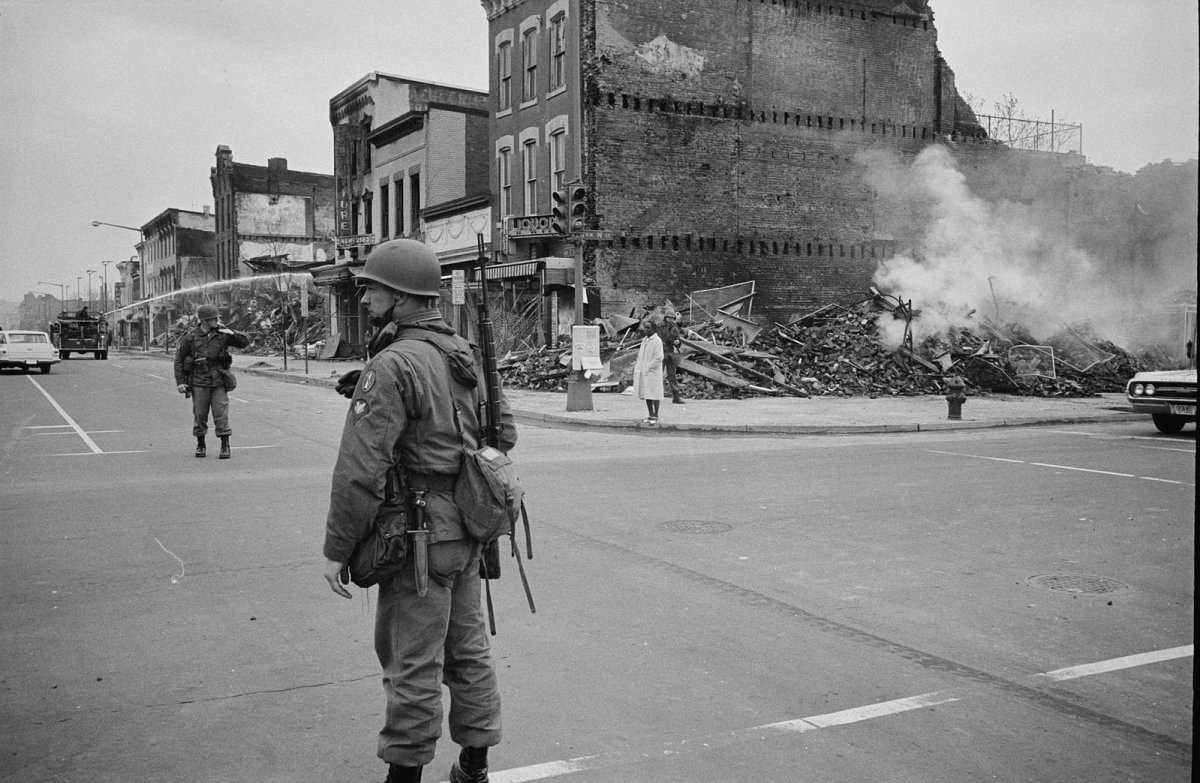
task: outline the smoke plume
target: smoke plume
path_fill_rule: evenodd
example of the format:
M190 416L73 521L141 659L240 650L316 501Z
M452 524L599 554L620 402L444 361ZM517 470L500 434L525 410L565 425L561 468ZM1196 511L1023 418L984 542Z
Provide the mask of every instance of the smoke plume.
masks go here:
M1120 344L1131 338L1120 314L1127 303L1089 256L1069 242L1063 234L1040 223L1035 208L1012 202L989 202L972 193L948 148L931 144L909 163L888 152L872 151L859 156L868 183L877 195L876 233L890 233L904 251L880 263L874 276L876 287L911 303L920 314L912 323L914 341L945 334L950 327L975 327L984 320L999 324L1018 324L1039 339L1061 332L1064 327L1088 324L1096 336ZM904 324L880 320L884 341L894 347L903 338Z

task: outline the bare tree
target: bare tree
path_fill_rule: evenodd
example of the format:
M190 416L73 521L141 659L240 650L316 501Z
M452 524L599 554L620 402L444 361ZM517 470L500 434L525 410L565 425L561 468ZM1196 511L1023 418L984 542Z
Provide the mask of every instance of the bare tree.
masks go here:
M979 123L986 131L989 137L1015 149L1036 150L1055 152L1070 151L1081 152L1082 125L1060 122L1052 115L1050 121L1026 116L1016 97L1010 93L1004 95L1002 99L993 103L993 114L985 113L985 100L970 93L964 93L963 98L975 113Z

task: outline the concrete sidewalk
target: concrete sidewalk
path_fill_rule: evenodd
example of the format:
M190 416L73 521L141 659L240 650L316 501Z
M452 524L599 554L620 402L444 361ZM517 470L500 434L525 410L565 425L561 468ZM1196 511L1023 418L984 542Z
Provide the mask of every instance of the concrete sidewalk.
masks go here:
M1089 398L1044 398L997 394L967 397L960 420L948 420L948 405L943 397L936 395L909 397L816 397L805 399L790 397L756 397L738 400L690 400L681 406L664 399L660 409L660 421L655 427L641 423L646 416L645 404L631 395L594 391L591 411L566 411L566 393L522 390L505 390L518 420L529 425L569 428L599 428L640 432L782 435L909 432L1091 422L1145 420L1149 425L1149 417L1132 412L1122 394L1111 393ZM240 356L235 357L233 371L287 381L334 387L339 376L363 365L357 360L308 360L289 357L284 371L282 356ZM119 357L170 360L172 355L159 352L122 352Z

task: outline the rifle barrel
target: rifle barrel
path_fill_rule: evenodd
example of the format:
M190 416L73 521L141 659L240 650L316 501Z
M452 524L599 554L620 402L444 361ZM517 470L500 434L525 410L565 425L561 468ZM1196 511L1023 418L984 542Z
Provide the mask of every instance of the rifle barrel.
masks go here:
M486 388L483 433L483 441L494 448L499 446L501 429L500 418L499 397L501 393L501 384L495 352L494 336L487 294L486 256L484 251L483 236L478 234L478 263L480 283L478 310L481 349Z

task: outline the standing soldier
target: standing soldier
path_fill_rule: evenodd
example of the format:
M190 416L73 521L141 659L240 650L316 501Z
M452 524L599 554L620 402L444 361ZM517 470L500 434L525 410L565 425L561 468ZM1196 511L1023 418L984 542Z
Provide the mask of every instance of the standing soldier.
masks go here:
M232 330L220 323L217 306L203 303L197 310L198 326L180 339L174 361L174 371L178 393L191 395L194 415L193 432L197 442L195 456L201 458L206 456L206 432L210 410L212 415L214 429L221 442L219 459L230 459L230 439L228 391L236 387L236 380L230 369L232 360L227 348L244 348L251 342L246 334Z
M433 759L442 721L442 683L450 688L450 736L462 749L448 776L452 783L487 783L487 750L501 740L499 693L481 608L480 543L468 536L453 491L463 457L463 439L479 433L479 369L470 346L443 320L439 308L440 263L434 253L420 242L402 239L379 244L369 255L358 278L372 322L381 328L369 345L370 360L356 380L351 374L343 384L355 383L334 470L324 545L326 582L337 595L352 597L338 579L356 546L370 530L387 498L398 494L411 509L417 503L425 523L420 536L410 536L410 550L400 574L379 583L374 646L383 670L387 707L376 753L389 766L388 783L420 782L423 768ZM501 450L506 452L517 442L511 411L501 395ZM402 486L392 490L397 474Z
M677 324L678 314L672 304L668 303L665 308L662 323L659 327L658 332L663 344L663 366L668 386L672 396L672 404L685 404L680 394L677 376L677 369L681 360L681 333Z

